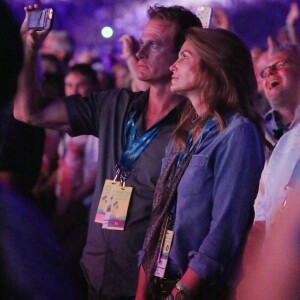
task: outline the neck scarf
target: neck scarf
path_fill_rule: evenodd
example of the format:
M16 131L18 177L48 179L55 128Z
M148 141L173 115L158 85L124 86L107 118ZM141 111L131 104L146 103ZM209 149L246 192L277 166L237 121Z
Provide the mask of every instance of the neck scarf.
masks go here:
M144 247L145 251L142 265L145 271L149 293L153 290L153 277L154 271L158 257L160 245L161 245L164 231L167 223L171 205L177 196L177 189L180 181L187 167L196 148L195 146L192 151L189 151L187 155L182 159L181 163L177 166L179 152L174 154L170 158L170 159L165 168L162 172L157 183L154 194L153 207L149 225L144 243Z

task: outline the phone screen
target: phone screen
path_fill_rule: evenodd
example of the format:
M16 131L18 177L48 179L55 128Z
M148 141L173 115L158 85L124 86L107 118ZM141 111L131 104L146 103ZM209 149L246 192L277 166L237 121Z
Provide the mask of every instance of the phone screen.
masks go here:
M49 8L51 9L38 10L34 10L29 12L28 21L28 29L41 30L47 30L51 29L53 18L53 9Z

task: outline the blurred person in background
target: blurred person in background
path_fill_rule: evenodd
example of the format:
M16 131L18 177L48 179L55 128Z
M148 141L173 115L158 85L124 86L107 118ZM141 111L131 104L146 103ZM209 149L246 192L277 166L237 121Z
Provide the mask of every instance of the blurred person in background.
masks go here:
M211 27L216 28L224 29L226 30L233 31L232 28L232 26L230 22L230 19L227 12L224 7L223 7L219 4L215 4L211 7L213 7L213 10L211 22L212 23Z
M259 111L263 115L265 115L271 107L273 109L272 103L270 103L265 94L263 86L263 79L260 74L263 69L267 64L273 54L281 49L277 48L283 48L298 44L298 40L296 26L299 19L299 8L297 2L293 2L290 4L290 8L286 17L286 22L285 26L280 29L276 37L268 36L267 39L267 50L263 50L257 46L252 49L252 54L255 71L256 76L258 84L258 94L256 102L256 106ZM274 144L274 139L272 138L271 144L275 145Z
M127 88L131 89L131 77L127 65L117 61L112 65L111 69L114 79L116 89L117 88Z
M277 40L280 45L284 45L289 44L298 45L298 40L297 30L296 26L299 21L299 6L297 2L291 2L288 14L287 14L285 26L280 29L277 35Z
M54 55L59 61L64 72L66 72L68 68L73 57L74 52L75 48L75 43L73 38L68 31L59 30L61 31L54 30L49 33L47 37L44 41L40 49L40 55Z
M87 299L87 288L83 274L80 267L80 260L86 239L87 233L89 211L92 201L92 196L95 186L98 155L98 138L91 135L83 135L76 137L71 137L65 133L61 138L58 147L58 157L59 161L57 170L55 174L55 184L56 206L54 222L58 240L61 246L63 257L76 284L77 294L80 299ZM85 97L98 90L98 83L96 73L89 64L74 64L66 73L64 82L65 88L65 96L78 95Z
M52 219L55 210L54 177L53 175L57 168L58 162L58 157L57 150L59 142L61 138L61 132L52 129L46 128L45 133L44 152L43 150L42 164L38 180L33 189L33 194L36 202L39 207L48 218ZM61 64L56 56L48 54L41 55L41 88L44 94L49 97L62 96L64 95L64 74L65 70L63 70Z
M105 67L101 57L99 56L98 52L92 49L87 49L80 51L77 55L76 60L78 64L89 64L96 73L99 87L99 90L104 90L111 89L115 88L115 80L113 75L109 71L105 70Z
M250 232L245 251L243 266L245 277L242 281L240 289L242 290L247 278L248 273L256 272L253 264L259 254L265 237L266 229L266 224L270 223L277 208L283 201L287 192L286 187L292 171L299 157L298 144L299 117L300 91L300 74L299 70L300 62L300 51L298 47L294 45L286 45L277 48L265 67L261 72L265 93L273 109L267 114L265 119L266 137L273 147L275 147L273 151L268 152L266 158L267 160L260 181L259 191L255 201L255 222Z
M299 76L298 68L300 64L300 52L297 46L293 45L286 45L274 49L273 53L270 55L265 65L260 72L264 93L271 107L270 111L266 113L264 117L265 121L266 135L267 140L274 146L275 146L280 137L290 129L290 125L294 118L295 110L299 102Z
M3 183L12 188L27 199L32 201L32 190L38 178L41 166L44 144L45 130L28 125L14 119L13 114L13 105L12 101L7 101L5 106L3 99L0 115L0 178ZM1 40L3 51L6 50L8 51L1 56L1 71L3 75L1 75L1 92L0 97L7 99L7 94L13 94L15 87L16 75L13 71L15 66L20 60L13 61L7 58L11 50L11 57L22 50L20 49L6 49L5 38ZM5 35L9 36L9 30L6 26L7 33Z
M284 197L281 198L279 205L274 205L272 220L268 220L268 232L261 251L255 255L253 262L253 272L248 272L245 277L239 291L239 299L244 300L287 300L295 300L299 299L300 291L299 281L300 277L300 263L299 250L300 224L299 220L300 212L300 204L299 200L300 192L300 164L299 141L299 116L298 114L297 125L291 131L284 135L275 148L273 153L277 155L282 154L281 161L285 161L286 165L280 163L280 167L274 175L281 179L281 172L288 173L288 182L284 189ZM298 148L297 155L289 152L289 148L294 147ZM292 173L290 170L289 155L292 155ZM280 146L280 150L276 151L277 146ZM285 152L281 151L285 148ZM278 156L273 158L278 159Z
M82 202L88 207L91 205L91 195L94 189L96 177L96 166L98 155L98 140L96 137L89 135L83 135L79 137L71 137L66 133L61 140L58 147L59 161L58 173L56 177L56 195L58 199L58 209L57 213L61 215L71 201ZM97 91L98 87L98 83L96 73L88 64L76 64L69 68L65 77L65 96L69 96L78 94L82 97L87 97L93 92Z
M270 106L265 96L262 84L262 79L260 75L260 73L263 67L265 67L268 59L268 51L264 51L258 47L254 47L251 51L253 64L258 87L257 92L256 98L254 103L256 108L260 113L262 116L270 110Z
M43 217L33 204L18 193L18 185L7 181L13 176L0 176L0 287L2 299L77 299L69 275L64 268L60 256L59 249L50 225ZM13 98L17 84L17 77L23 63L23 49L19 31L19 27L7 5L0 0L0 57L2 58L0 72L0 112L5 111ZM0 146L2 150L2 130L12 123L6 123L1 115L0 122ZM31 178L30 172L36 173L34 169L28 171L27 176ZM30 143L30 140L25 140L24 143ZM22 148L22 144L15 146Z

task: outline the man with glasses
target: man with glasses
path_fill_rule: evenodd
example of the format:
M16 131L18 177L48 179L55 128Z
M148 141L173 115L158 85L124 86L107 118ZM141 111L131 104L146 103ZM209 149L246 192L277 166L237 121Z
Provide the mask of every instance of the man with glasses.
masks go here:
M253 266L256 256L260 251L265 234L265 231L270 229L275 215L279 207L284 208L287 203L288 195L300 181L300 176L297 176L300 166L300 162L297 164L300 158L300 106L300 64L300 51L298 47L294 46L286 46L283 48L279 48L269 59L269 63L260 73L263 80L263 88L266 96L272 108L272 110L265 115L266 129L266 137L271 144L275 147L263 171L260 183L259 191L255 203L255 222L250 232L245 250L243 262L243 268L246 274L238 290L242 291L245 283L246 285L249 273L256 272Z
M263 89L266 97L272 109L265 115L266 138L274 147L281 136L289 130L291 123L294 118L294 113L299 101L298 102L299 95L298 86L299 78L298 70L300 62L299 51L296 46L292 45L276 49L269 59L268 64L260 73L262 80Z
M269 59L269 64L260 72L263 79L263 86L265 94L270 104L273 109L265 115L266 125L266 137L274 146L282 135L292 128L297 128L300 121L300 109L295 110L300 103L300 49L296 46L288 46L278 49ZM285 187L288 183L295 165L300 156L300 148L294 150L298 136L294 136L295 130L287 137L283 137L276 146L264 171L265 178L262 177L264 188L264 192L261 197L257 197L255 212L255 221L269 221L274 212L274 210L285 192ZM291 141L290 136L293 137Z

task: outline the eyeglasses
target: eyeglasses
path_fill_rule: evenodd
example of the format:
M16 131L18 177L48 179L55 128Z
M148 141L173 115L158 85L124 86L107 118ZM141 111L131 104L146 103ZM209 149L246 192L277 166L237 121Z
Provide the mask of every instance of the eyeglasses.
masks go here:
M266 78L269 72L274 72L282 69L286 64L288 60L287 58L279 61L278 61L270 66L267 67L262 70L260 74L261 78Z

